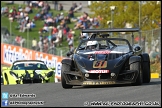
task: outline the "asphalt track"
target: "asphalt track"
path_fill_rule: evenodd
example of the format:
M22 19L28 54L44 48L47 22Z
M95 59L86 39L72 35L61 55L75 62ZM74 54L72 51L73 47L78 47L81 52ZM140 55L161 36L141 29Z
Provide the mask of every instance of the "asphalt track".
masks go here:
M17 93L17 94L21 93L32 94L30 93L36 94L36 98L16 98L8 99L11 101L45 101L44 105L39 105L39 107L43 107L47 106L52 107L84 107L87 102L100 101L105 102L109 101L110 102L120 101L119 102L123 101L126 102L126 101L131 102L138 102L142 101L146 103L146 104L150 104L153 102L159 102L161 107L161 79L152 79L150 83L148 84L144 84L140 86L122 85L111 86L87 87L85 88L80 86L76 86L71 89L63 89L61 85L61 83L57 83L39 84L33 84L15 85L11 85L7 86L1 85L1 92Z

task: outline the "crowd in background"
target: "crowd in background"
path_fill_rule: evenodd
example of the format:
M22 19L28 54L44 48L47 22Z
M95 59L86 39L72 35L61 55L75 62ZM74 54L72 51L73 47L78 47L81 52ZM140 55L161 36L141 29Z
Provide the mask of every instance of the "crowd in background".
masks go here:
M80 4L73 3L71 7L68 11L68 15L65 16L62 10L64 10L64 9L63 5L58 3L58 1L53 1L55 10L60 11L60 13L54 16L54 15L51 11L50 13L51 8L49 4L47 2L41 1L25 1L23 2L27 5L24 7L19 6L17 9L14 5L11 9L6 5L7 6L1 8L1 15L5 16L9 17L8 18L11 22L16 21L18 25L14 28L20 31L18 32L28 32L32 31L32 29L36 27L39 28L38 35L40 40L36 40L36 38L33 38L32 43L32 49L34 50L41 51L47 53L50 48L53 47L61 46L63 41L67 41L68 42L69 50L71 49L69 48L73 48L75 32L76 29L82 29L95 28L99 27L99 20L101 20L101 19L98 15L98 18L90 18L87 12L83 12L83 13L80 17L76 17L74 14L78 11L82 10L83 7L81 2ZM23 43L26 41L19 35L16 36L14 44L18 45L23 46ZM40 11L32 18L28 15L34 12L32 11L35 11L35 9ZM79 37L81 39L88 38L88 34L83 34L81 33ZM37 21L42 22L43 20L44 24L41 26L43 27L38 27L35 23ZM73 28L68 27L73 21L75 24Z

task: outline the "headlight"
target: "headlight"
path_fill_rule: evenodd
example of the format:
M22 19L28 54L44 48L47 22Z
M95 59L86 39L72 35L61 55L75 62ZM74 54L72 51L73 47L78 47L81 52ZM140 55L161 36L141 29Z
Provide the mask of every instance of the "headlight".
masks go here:
M52 76L53 75L53 71L50 72L46 75L48 78Z

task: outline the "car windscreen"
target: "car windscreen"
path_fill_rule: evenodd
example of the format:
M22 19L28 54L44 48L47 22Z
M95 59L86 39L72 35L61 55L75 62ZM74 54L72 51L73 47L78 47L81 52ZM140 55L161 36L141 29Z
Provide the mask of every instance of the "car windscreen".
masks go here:
M48 70L47 66L43 63L39 62L16 62L18 63L14 63L11 69L12 70Z
M126 53L130 52L130 48L127 42L128 41L118 40L110 40L112 43L116 45L114 48L114 45L110 45L111 52L112 51L115 53Z
M101 39L97 40L90 40L84 41L79 45L78 50L80 52L96 51L103 50L108 50L118 53L126 53L130 52L130 47L128 42L124 40L120 39L119 40L117 39ZM96 44L95 48L92 49L92 46L90 49L88 45L89 45L88 42L90 41L97 41L97 46ZM92 44L93 46L93 43Z

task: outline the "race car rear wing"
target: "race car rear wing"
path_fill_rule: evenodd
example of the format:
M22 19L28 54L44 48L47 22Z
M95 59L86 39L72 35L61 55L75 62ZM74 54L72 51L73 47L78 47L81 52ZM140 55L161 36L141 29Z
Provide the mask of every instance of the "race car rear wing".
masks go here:
M103 32L132 32L132 47L134 44L134 36L133 32L139 32L140 34L140 29L138 28L111 28L109 29L84 29L83 28L82 33L93 33L91 37L89 38L95 38L97 33L98 34L99 34ZM109 35L105 36L101 36L104 38L104 37L108 37ZM141 39L139 40L140 42L140 46L141 44ZM141 38L141 35L140 36Z
M115 28L113 29L84 29L83 28L82 33L93 33L106 32L138 32L141 30L138 28Z

